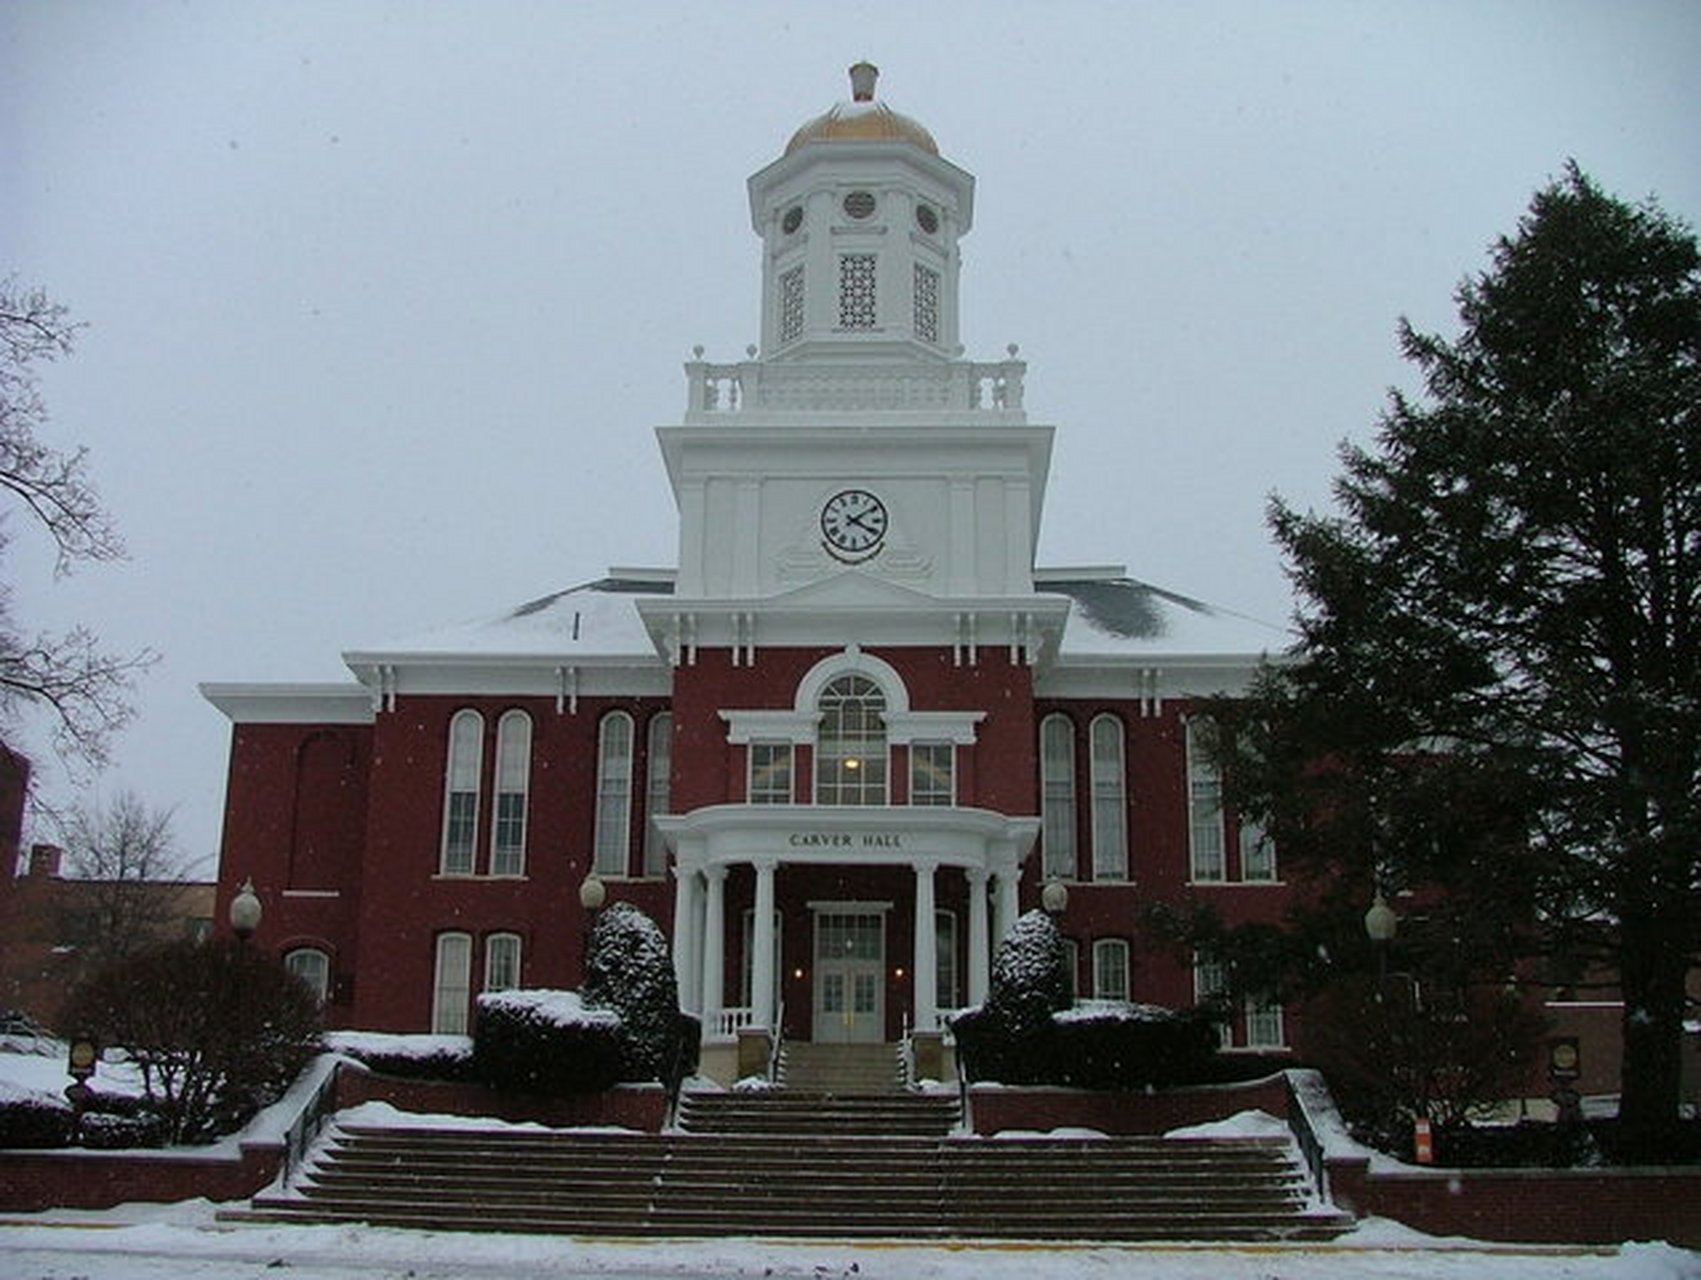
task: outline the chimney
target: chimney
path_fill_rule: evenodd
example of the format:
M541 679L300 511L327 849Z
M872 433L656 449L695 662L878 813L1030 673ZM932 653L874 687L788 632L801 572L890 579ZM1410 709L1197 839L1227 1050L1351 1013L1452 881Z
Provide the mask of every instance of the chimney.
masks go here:
M31 846L28 874L31 879L43 879L58 878L60 874L63 850L57 846L37 843Z

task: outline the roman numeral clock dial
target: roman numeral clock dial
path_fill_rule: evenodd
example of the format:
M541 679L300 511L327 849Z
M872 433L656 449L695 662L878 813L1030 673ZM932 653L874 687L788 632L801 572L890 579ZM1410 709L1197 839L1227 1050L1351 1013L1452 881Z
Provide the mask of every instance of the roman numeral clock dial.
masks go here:
M888 515L885 506L877 496L865 490L848 488L835 494L823 505L820 521L825 548L834 557L847 563L867 560L879 552L887 531Z

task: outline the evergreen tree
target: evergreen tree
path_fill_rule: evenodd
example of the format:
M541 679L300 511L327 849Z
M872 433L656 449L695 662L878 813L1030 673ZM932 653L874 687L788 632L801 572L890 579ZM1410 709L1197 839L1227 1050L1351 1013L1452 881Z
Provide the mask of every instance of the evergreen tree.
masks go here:
M1423 376L1424 396L1391 395L1374 450L1344 447L1335 516L1301 513L1275 502L1270 519L1300 597L1296 659L1266 669L1246 704L1224 707L1231 797L1275 835L1287 865L1327 873L1339 904L1368 905L1372 887L1444 888L1446 895L1420 899L1429 936L1453 947L1457 979L1503 981L1514 957L1541 950L1581 971L1597 963L1623 988L1622 1123L1649 1151L1678 1114L1686 984L1701 938L1701 262L1694 233L1650 203L1634 207L1607 195L1574 166L1535 197L1516 234L1496 242L1488 270L1460 286L1457 339L1401 328L1402 350Z

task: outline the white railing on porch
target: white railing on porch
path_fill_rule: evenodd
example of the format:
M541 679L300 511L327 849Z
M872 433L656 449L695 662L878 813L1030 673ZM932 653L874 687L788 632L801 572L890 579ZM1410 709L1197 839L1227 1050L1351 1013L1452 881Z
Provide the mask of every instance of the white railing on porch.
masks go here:
M755 1012L753 1007L731 1007L722 1009L713 1021L714 1025L705 1029L707 1034L712 1039L727 1040L735 1038L739 1030L755 1025Z

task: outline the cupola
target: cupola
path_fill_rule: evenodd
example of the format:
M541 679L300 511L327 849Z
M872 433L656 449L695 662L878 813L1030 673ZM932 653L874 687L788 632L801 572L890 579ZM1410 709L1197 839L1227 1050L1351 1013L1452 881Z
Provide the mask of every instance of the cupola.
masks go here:
M752 226L764 242L761 360L766 361L943 361L959 355L958 240L972 224L974 178L942 158L929 130L875 98L878 69L864 61L850 69L851 97L807 122L792 135L782 156L748 180Z

